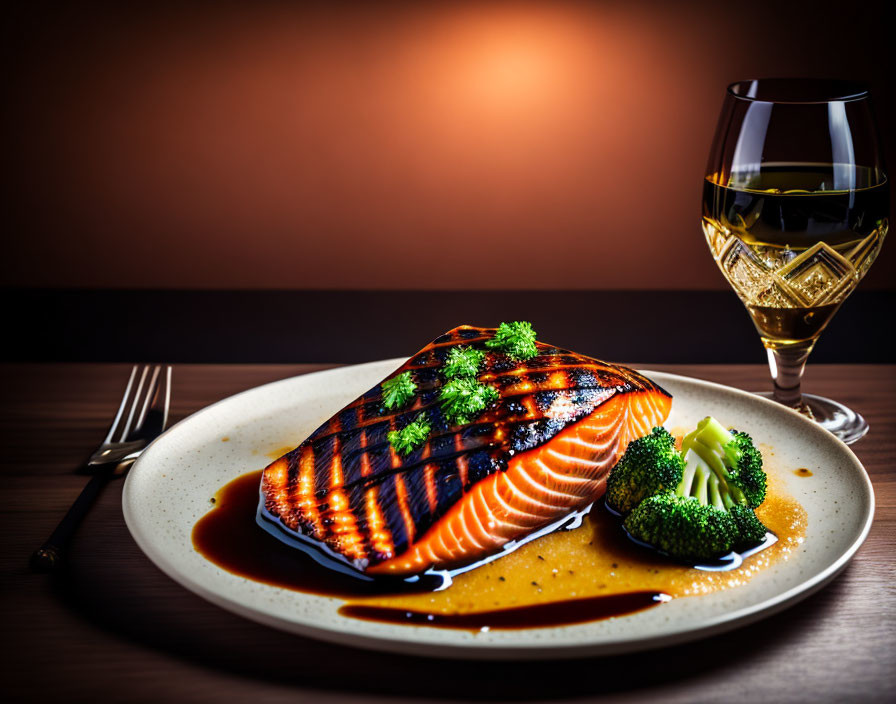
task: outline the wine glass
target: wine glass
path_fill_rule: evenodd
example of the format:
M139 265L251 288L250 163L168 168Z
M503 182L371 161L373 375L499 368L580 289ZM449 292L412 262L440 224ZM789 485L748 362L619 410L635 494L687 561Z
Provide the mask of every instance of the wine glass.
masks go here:
M703 193L703 230L715 261L746 307L766 349L775 390L765 395L810 416L846 443L857 441L869 429L864 417L837 401L801 392L800 385L806 361L820 333L875 260L888 230L889 198L887 178L868 91L861 85L850 81L795 79L761 79L732 83L728 88L709 159Z

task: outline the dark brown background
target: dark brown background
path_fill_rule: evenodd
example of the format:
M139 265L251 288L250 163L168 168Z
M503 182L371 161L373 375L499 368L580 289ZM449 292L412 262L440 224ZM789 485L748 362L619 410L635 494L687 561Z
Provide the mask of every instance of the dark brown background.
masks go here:
M19 287L214 289L506 289L725 290L698 229L699 197L706 156L726 83L738 79L771 75L851 77L871 83L885 140L892 151L893 82L884 69L892 38L881 2L626 2L338 3L219 3L146 6L22 3L6 21L4 160L8 183L1 285ZM888 245L861 288L896 289L896 256Z

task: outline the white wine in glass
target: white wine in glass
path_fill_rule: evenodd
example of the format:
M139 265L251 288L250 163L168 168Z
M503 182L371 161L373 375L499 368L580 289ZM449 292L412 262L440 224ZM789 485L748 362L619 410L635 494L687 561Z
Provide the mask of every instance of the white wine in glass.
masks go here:
M806 360L822 330L868 270L880 250L888 229L889 190L867 90L851 82L789 79L766 79L735 83L729 86L711 155L703 190L703 231L718 266L745 305L767 351L775 390L767 395L810 416L846 442L854 442L868 431L863 417L837 401L801 393L800 383Z

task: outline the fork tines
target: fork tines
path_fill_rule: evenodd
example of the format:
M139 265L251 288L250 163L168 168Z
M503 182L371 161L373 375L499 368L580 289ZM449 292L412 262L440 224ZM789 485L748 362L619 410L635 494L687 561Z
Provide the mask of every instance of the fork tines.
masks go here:
M171 382L171 365L138 364L133 367L119 407L102 444L88 461L89 465L119 462L140 450L166 427L170 402Z

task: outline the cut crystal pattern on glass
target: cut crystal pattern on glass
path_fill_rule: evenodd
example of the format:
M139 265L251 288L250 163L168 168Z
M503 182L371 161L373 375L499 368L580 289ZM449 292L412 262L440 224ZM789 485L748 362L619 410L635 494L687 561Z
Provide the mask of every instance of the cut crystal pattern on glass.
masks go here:
M723 249L727 240L730 235L730 231L726 228L720 227L704 219L703 224L703 228L705 236L713 254L715 255Z
M769 283L771 272L762 260L742 241L738 237L730 235L719 250L717 261L740 296L748 300L752 299L755 294L765 289Z
M791 308L800 307L802 304L801 300L796 296L790 287L783 285L773 278L765 287L758 291L754 292L749 303L758 306L777 308Z
M792 295L800 301L802 305L808 307L836 301L855 284L855 268L850 261L838 253L829 245L823 242L819 242L795 258L789 263L775 272L774 279L781 286L787 288Z
M852 247L841 247L842 252L827 243L819 242L803 252L789 248L764 245L750 245L728 230L714 226L711 222L703 221L704 233L718 264L742 300L749 305L781 308L810 307L840 302L848 295L867 271L879 251L886 232L885 228L877 229Z
M885 219L882 226L873 231L846 254L846 258L852 263L856 270L856 275L859 280L864 277L879 252L888 229L888 224Z

